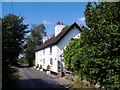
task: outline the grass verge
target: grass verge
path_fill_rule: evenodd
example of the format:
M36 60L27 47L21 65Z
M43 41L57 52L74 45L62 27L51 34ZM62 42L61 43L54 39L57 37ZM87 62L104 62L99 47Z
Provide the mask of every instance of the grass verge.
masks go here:
M98 90L96 88L92 86L88 86L81 82L76 81L75 83L75 81L73 82L67 86L65 86L69 88L69 90L87 90L85 89L92 90Z

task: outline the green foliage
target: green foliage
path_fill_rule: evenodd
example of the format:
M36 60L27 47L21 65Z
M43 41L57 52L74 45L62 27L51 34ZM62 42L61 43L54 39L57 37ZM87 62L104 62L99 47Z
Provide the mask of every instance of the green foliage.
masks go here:
M19 55L19 54L23 52L24 41L25 39L25 34L27 33L27 29L26 31L28 25L23 24L23 22L24 18L22 17L17 16L13 14L9 14L5 16L2 19L2 88L4 89L9 88L13 88L17 86L15 85L18 80L19 82L18 68L14 67L13 68L13 64L15 66L18 64L17 59ZM0 24L1 26L1 21Z
M33 60L33 66L35 66L35 60Z
M89 27L82 27L82 31L80 40L76 41L71 41L71 43L69 44L64 52L65 61L68 67L74 72L76 71L77 72L81 74L88 80L94 83L100 82L101 85L108 85L116 89L120 88L120 45L120 17L119 19L120 13L120 2L116 3L106 3L101 2L101 3L96 4L95 3L93 7L89 2L86 6L85 15L86 19L85 17L86 25ZM76 46L76 42L77 44L79 41L80 45ZM76 64L77 62L78 66Z
M21 64L28 64L28 60L27 60L23 57L19 59L18 58L18 62Z
M99 82L103 85L109 85L113 88L120 88L120 55L119 57L120 49L120 18L119 20L120 12L120 3L101 3L92 7L91 7L90 3L88 3L85 13L86 18L86 22L90 30L86 31L81 36L81 42L85 48L84 47L84 52L83 54L85 55L83 67L84 70L83 70L86 77L87 78L95 82Z
M80 47L80 43L79 39L75 39L71 41L64 51L63 56L64 54L65 63L68 68L75 73L77 71L79 71L80 67L80 61L78 57L79 57L79 56L78 52L82 49Z
M20 53L22 53L24 40L25 40L25 33L27 33L27 31L26 30L28 25L23 24L23 22L24 18L22 17L17 16L12 14L9 14L5 16L2 18L2 65L8 66L9 65L16 65L17 63L17 59Z
M3 68L2 69L2 89L15 88L16 87L17 89L17 84L16 84L19 80L18 68L16 67L5 67Z
M70 88L70 90L77 90L79 88L80 89L84 88L85 89L96 90L98 90L94 88L94 87L86 85L84 83L77 81L72 82L69 86Z
M33 62L35 59L35 51L42 43L42 37L46 34L45 30L45 26L42 24L38 25L33 25L31 29L30 30L31 33L30 34L27 38L28 38L26 41L25 55L25 59L28 60L29 66L33 66Z

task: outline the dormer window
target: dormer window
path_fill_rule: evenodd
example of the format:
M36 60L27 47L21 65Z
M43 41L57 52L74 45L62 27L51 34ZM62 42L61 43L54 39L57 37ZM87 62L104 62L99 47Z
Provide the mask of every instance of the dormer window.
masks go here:
M50 54L52 54L52 46L50 46Z

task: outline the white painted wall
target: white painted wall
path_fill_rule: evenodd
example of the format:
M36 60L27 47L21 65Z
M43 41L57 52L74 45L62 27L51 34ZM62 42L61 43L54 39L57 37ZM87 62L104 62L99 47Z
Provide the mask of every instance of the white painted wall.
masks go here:
M80 38L80 34L81 34L79 30L76 28L73 29L65 35L62 39L63 40L59 40L61 41L57 43L57 57L59 61L61 59L60 56L63 52L63 49L65 49L67 45L68 45L71 40L71 38ZM62 61L63 67L65 67L65 63L63 62Z
M37 66L37 60L38 56L37 58L37 52L35 52L35 66Z
M63 49L65 49L65 48L71 40L71 38L80 38L80 31L77 29L75 28L73 29L64 36L57 44L57 45L52 46L52 54L50 54L50 47L45 48L45 54L43 54L43 50L37 51L35 54L36 58L35 56L36 64L35 65L39 64L40 65L41 64L45 70L46 68L47 70L47 65L49 64L50 66L50 58L53 58L53 65L51 65L51 71L53 71L57 73L58 73L58 61L62 60L61 59L60 55L63 53ZM43 59L45 59L45 64L43 64ZM66 63L62 62L64 68L65 65L64 64Z
M53 71L57 73L58 72L57 65L57 46L52 46L52 54L50 54L50 47L47 47L45 50L45 54L43 54L43 50L38 51L34 54L36 54L36 64L35 65L39 64L40 66L40 63L43 67L43 69L47 69L47 65L50 65L51 67L51 71ZM53 61L53 65L50 64L50 59L51 57ZM45 59L45 64L43 63L43 59ZM38 52L38 56L37 54Z

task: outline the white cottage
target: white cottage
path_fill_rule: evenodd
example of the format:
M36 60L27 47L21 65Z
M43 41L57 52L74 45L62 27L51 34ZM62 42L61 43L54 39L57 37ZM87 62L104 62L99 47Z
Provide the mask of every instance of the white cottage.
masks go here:
M74 23L68 27L63 30L62 29L66 26L61 23L59 21L55 27L55 37L53 37L49 39L48 40L47 36L44 36L43 39L43 44L36 50L35 55L35 66L40 65L38 66L42 65L42 68L46 70L47 69L47 65L50 65L50 70L53 72L57 73L59 72L59 68L61 64L62 67L62 71L64 71L65 66L64 59L62 57L63 51L71 40L75 38L80 38L81 31L82 31L78 24L76 23ZM58 63L62 63L60 64Z

